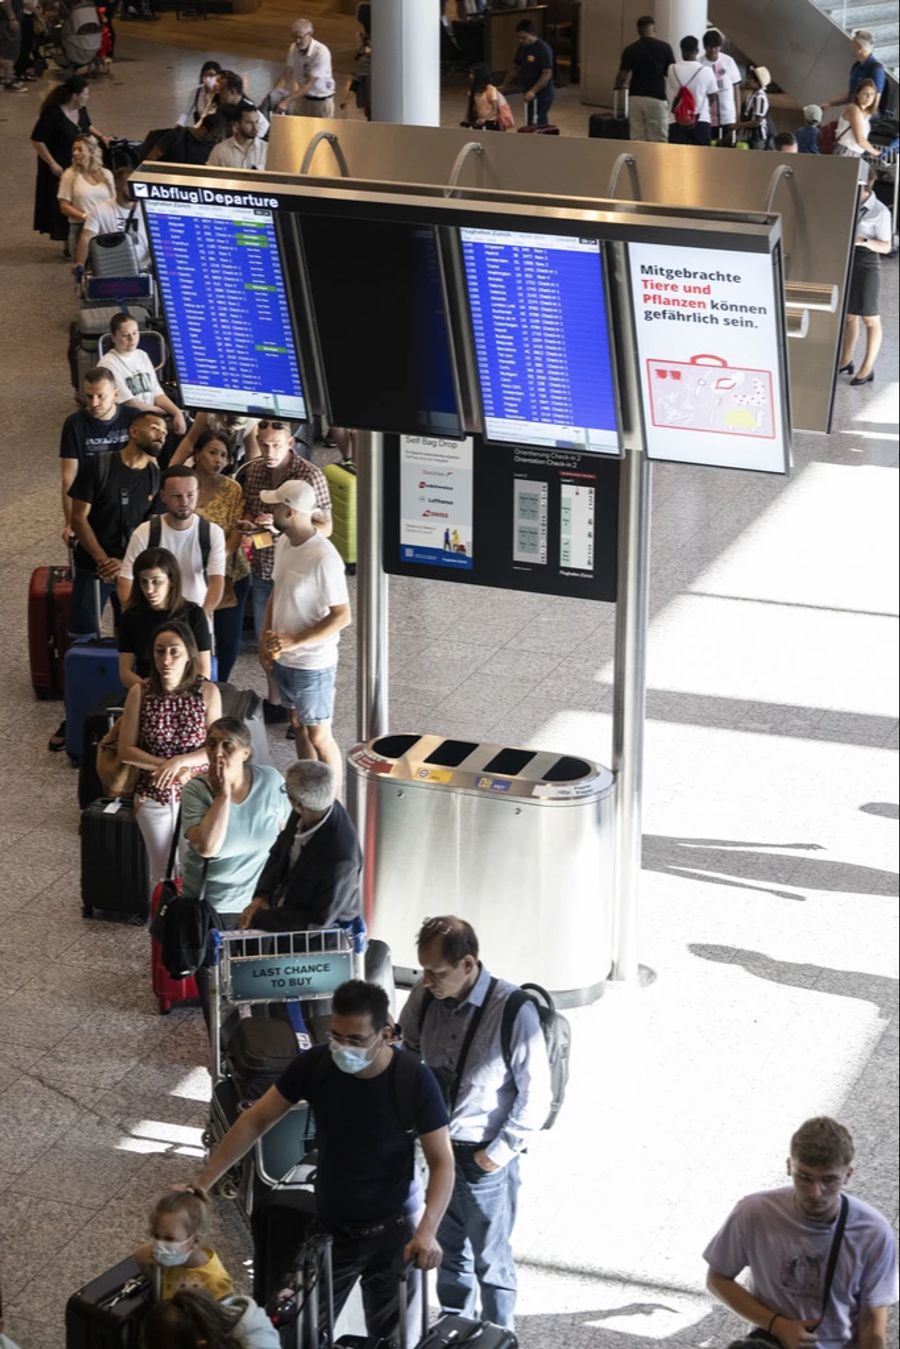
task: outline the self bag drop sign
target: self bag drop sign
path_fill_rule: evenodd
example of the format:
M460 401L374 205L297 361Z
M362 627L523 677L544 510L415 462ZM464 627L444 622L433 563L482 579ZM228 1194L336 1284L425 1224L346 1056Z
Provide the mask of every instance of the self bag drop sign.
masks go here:
M772 259L769 255L631 244L629 252L647 452L652 459L780 473L787 472L781 363L781 328Z

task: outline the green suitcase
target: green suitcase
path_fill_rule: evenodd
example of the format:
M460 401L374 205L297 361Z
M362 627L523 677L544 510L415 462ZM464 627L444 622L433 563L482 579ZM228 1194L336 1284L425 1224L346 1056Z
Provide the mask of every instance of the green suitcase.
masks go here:
M324 470L328 482L332 505L333 530L331 540L339 552L350 574L355 573L357 560L357 481L355 467L350 464L329 463Z

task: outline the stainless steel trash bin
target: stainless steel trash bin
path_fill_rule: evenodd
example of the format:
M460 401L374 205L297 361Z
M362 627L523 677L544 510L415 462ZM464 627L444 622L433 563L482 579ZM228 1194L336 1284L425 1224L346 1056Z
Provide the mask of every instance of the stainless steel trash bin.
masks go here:
M584 758L428 735L400 734L381 737L355 747L349 754L348 797L364 847L364 910L371 935L390 944L398 978L411 977L416 968L415 934L425 917L450 912L469 919L478 933L486 964L516 982L532 980L550 989L564 1006L582 1005L599 997L611 963L612 917L612 812L614 781L611 771Z

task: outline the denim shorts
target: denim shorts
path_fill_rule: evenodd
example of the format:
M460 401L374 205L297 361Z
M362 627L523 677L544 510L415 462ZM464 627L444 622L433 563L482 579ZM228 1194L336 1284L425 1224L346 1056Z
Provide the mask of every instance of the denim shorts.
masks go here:
M284 702L293 707L301 723L306 727L333 720L337 665L322 669L305 669L285 666L276 661L271 668Z

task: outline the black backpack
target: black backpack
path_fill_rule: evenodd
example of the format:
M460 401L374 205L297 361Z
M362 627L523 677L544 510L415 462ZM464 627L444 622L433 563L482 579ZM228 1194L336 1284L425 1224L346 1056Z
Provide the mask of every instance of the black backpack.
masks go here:
M211 532L209 520L199 515L198 538L200 548L203 579L207 581L207 569L211 546ZM147 548L159 548L162 531L162 517L158 513L150 517Z

